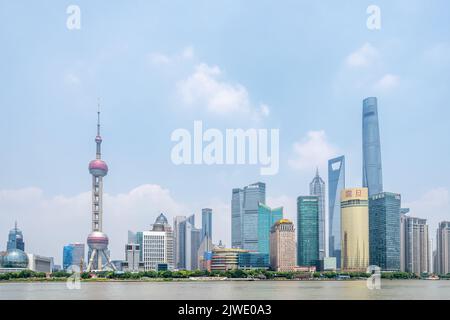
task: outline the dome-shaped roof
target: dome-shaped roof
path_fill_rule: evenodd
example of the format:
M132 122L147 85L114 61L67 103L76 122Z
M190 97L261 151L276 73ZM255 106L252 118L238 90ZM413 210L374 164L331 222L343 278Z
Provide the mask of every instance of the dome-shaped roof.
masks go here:
M168 221L164 214L162 212L157 218L155 221L155 222L152 227L152 230L155 231L166 231L166 230L168 227Z
M157 218L155 221L155 224L168 224L168 220L167 219L163 213L161 213Z
M3 267L6 268L27 268L28 266L28 257L24 251L18 249L14 249L9 251L8 251L2 260L3 260Z

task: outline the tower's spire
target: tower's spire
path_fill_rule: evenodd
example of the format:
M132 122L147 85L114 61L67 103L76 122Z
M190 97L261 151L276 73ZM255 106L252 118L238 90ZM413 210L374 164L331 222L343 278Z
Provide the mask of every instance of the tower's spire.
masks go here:
M97 121L97 135L95 140L96 142L96 157L97 159L101 159L101 145L102 139L100 133L100 98L98 98L98 102Z
M316 168L316 177L320 176L319 175L319 171L317 166Z
M19 229L17 227L17 220L15 220L15 230Z
M98 119L97 124L97 136L100 136L100 98L98 98L98 104L97 119L98 117L97 121Z

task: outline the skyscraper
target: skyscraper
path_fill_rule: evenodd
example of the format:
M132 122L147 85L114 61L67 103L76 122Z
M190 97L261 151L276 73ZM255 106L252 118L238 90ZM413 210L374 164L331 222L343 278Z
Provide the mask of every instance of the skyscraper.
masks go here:
M318 214L319 218L319 259L323 259L325 256L327 251L326 244L326 223L325 219L326 215L325 208L325 183L319 175L319 172L317 168L316 173L314 178L310 184L310 196L318 196L318 202L319 210Z
M156 270L158 264L167 264L169 269L174 269L174 262L173 245L174 245L172 228L168 223L167 219L164 214L161 213L157 218L150 231L143 231L143 254L144 270Z
M450 273L450 221L444 221L439 223L437 234L437 250L436 248L437 257L436 261L437 263L436 270L438 274L446 275Z
M265 199L266 195L265 190L266 187L264 183L258 182L245 187L242 189L233 189L232 192L232 246L235 248L239 248L252 251L258 251L258 232L257 228L258 224L257 220L258 218L258 207L259 203L265 204Z
M213 247L212 242L212 209L204 208L202 211L202 228L200 229L201 233L201 238L199 242L197 254L197 262L196 269L206 269L207 259L205 259L212 250Z
M320 241L319 232L319 196L299 196L297 199L297 266L317 266L320 255L319 252Z
M426 219L417 218L406 215L409 211L409 209L401 209L400 226L400 270L413 273L420 274L424 272L430 272L430 244L428 227Z
M276 271L293 271L296 266L296 255L295 232L294 224L290 220L286 219L278 220L271 228L270 241L270 264L272 269Z
M103 177L107 175L108 171L108 165L101 158L101 147L102 139L100 133L100 110L97 113L97 135L95 139L96 145L96 159L91 161L89 164L89 171L92 176L92 231L88 236L87 241L90 251L89 263L86 271L91 271L95 266L100 272L103 268L103 258L104 258L114 271L115 267L111 262L108 251L108 246L109 240L106 234L102 232L103 204ZM94 259L96 260L94 265Z
M266 204L259 203L258 210L258 220L257 218L258 223L257 227L258 233L258 247L257 252L269 254L270 248L270 231L272 226L279 220L283 219L283 207L275 208L273 209L265 205Z
M185 253L181 253L182 250L180 246L181 246L181 235L180 224L184 221L186 220L186 216L175 216L173 220L174 245L174 253L175 265L177 269L182 269L181 264L182 264L182 260L181 255ZM184 237L184 232L183 234L183 239ZM183 242L184 244L184 239Z
M203 208L202 211L202 229L201 227L202 233L202 241L204 237L207 236L211 239L212 239L212 209L208 208Z
M350 189L341 190L341 264L342 270L353 271L365 271L369 265L369 223L368 200L368 192L367 188L354 188Z
M231 206L232 214L231 221L232 219L231 232L231 236L232 248L242 248L242 227L243 209L243 205L244 191L239 188L234 188L232 191L232 201Z
M85 244L83 243L72 243L65 246L64 245L63 252L63 269L66 270L71 266L75 266L80 267L80 271L83 271L85 266Z
M341 256L341 207L340 202L341 192L345 187L345 156L341 156L328 161L328 182L329 190L328 188L329 208L328 231L329 241L328 245L329 251L328 255L331 257L336 257L337 268L340 268Z
M24 243L22 231L17 227L17 222L15 222L15 224L14 228L9 231L7 245L7 251L18 249L24 251L25 251L25 243Z
M362 129L362 140L363 162L363 186L369 189L369 196L383 192L382 171L381 152L377 105L377 97L370 97L363 100Z
M391 271L396 271L400 270L400 218L401 198L400 194L381 192L383 193L373 195L369 197L369 248L370 264L379 266L382 270Z
M178 224L177 229L176 240L178 244L176 251L179 259L177 266L178 269L193 270L197 269L198 265L198 251L200 247L201 241L201 229L197 229L195 226L195 215L190 215L186 220L177 219Z

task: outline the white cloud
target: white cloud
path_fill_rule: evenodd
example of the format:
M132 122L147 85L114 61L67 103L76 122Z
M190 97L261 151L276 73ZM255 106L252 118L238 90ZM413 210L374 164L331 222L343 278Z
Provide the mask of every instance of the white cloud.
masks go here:
M438 223L445 220L448 221L450 220L450 193L448 189L443 187L437 187L426 192L418 199L404 204L403 206L411 209L409 215L413 216L427 219L428 223L430 227L430 231L431 237L434 237L437 229Z
M269 105L262 103L259 105L252 104L247 88L243 85L239 83L225 80L223 69L216 65L210 65L204 62L197 62L193 46L187 46L179 53L172 55L156 52L149 54L149 61L152 66L161 67L165 67L172 71L172 77L175 73L178 78L176 86L177 93L183 105L196 108L207 111L208 113L220 116L234 114L232 115L240 114L245 115L250 119L258 121L269 116L270 112ZM185 72L186 68L193 68L193 71L184 76L180 77L179 74Z
M399 76L392 74L387 73L375 84L375 90L383 92L386 92L391 90L395 88L399 85L400 81L400 80Z
M400 76L390 71L383 60L382 53L370 43L366 42L359 48L355 51L350 53L345 59L340 69L334 82L334 91L339 94L344 95L353 94L357 90L361 96L368 96L380 94L386 94L392 91L400 85Z
M171 65L188 60L192 60L195 56L195 52L193 47L191 46L187 46L179 53L172 55L165 54L160 52L153 52L148 55L149 60L152 65L157 66L164 66Z
M222 80L223 74L222 70L217 66L210 66L204 63L200 63L195 68L194 72L185 79L177 83L178 91L183 102L187 105L200 107L213 114L220 115L224 115L232 113L257 114L261 116L266 116L270 113L267 105L263 104L258 109L253 107L250 101L249 94L246 88L242 84L238 83L229 82Z
M319 131L309 131L304 139L299 142L294 143L293 148L293 156L289 160L289 165L293 168L302 171L315 169L314 168L323 166L329 159L335 156L338 152L337 148L328 142L328 140L325 131L321 130Z
M198 104L204 105L208 111L220 114L224 114L235 111L242 111L247 112L250 107L248 93L245 87L239 84L228 83L220 81L219 77L221 76L222 72L218 66L209 66L205 64L201 64L196 67L195 72L186 79L182 81L178 84L179 91L184 102L189 105Z
M380 56L378 50L369 43L367 41L365 44L347 56L346 61L347 66L354 67L365 67L372 66L378 63Z

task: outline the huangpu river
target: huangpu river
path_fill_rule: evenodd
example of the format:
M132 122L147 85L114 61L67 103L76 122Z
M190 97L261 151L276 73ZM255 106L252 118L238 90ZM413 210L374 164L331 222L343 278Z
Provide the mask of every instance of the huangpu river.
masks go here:
M173 299L177 300L192 299L196 300L233 299L310 299L314 300L319 299L403 299L407 300L416 299L450 299L450 281L416 280L382 280L380 289L368 289L365 281L199 281L167 282L82 282L79 289L68 289L65 282L28 282L20 283L6 282L0 283L0 299L93 299Z

